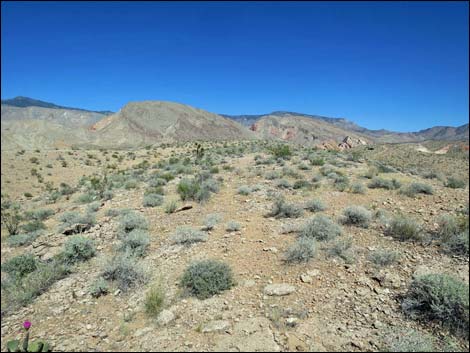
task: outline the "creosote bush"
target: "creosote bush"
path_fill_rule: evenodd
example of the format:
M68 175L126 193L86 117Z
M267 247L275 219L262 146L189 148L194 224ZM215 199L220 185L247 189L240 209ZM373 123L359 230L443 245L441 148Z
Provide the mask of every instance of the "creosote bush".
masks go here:
M159 194L151 193L146 195L143 198L143 206L146 207L154 207L159 206L163 204L163 196Z
M410 285L401 305L404 312L414 319L425 321L434 321L448 328L454 332L462 334L468 338L469 322L469 286L462 281L447 275L441 274L431 274L417 277Z
M79 262L85 261L89 259L95 255L96 251L93 241L90 239L78 235L72 237L65 242L64 248L62 253L62 257L65 263L69 264L73 264Z
M460 188L465 188L466 183L465 182L464 180L454 177L449 177L446 182L445 185L447 187L455 189Z
M378 188L386 189L389 190L393 190L397 189L401 187L401 184L398 180L394 179L386 179L379 177L374 177L368 185L368 187L373 189Z
M121 241L121 246L120 244L119 250L132 255L140 257L144 256L148 248L150 241L149 235L146 230L138 229L134 229L123 237Z
M368 228L370 222L372 217L372 213L363 207L359 206L349 206L343 210L343 214L341 220L342 223L345 224L355 225L364 228Z
M372 251L369 255L369 260L375 264L375 265L385 267L385 266L389 266L397 262L400 256L397 252L384 249L382 250L378 250Z
M315 256L316 250L316 243L315 239L311 238L303 237L299 237L295 242L295 243L288 248L285 254L285 261L288 263L298 263L307 262Z
M307 201L306 206L305 204L305 209L312 212L318 212L325 211L327 208L323 201L319 199L315 199L313 200Z
M342 234L341 227L334 222L328 217L323 215L317 215L309 220L304 227L300 233L300 237L314 238L321 241L333 239Z
M92 297L97 298L104 295L108 294L109 290L109 286L105 279L101 277L100 277L92 283L89 289L89 292Z
M185 271L181 279L180 285L191 295L201 299L205 299L230 288L235 285L231 268L225 263L214 260L204 260L198 262L192 263Z
M412 197L416 195L417 194L424 194L431 195L433 194L433 190L431 186L423 183L419 183L415 182L401 189L401 193L410 197Z
M421 240L421 227L412 219L406 217L402 215L398 215L393 217L385 231L386 234L392 236L392 237L402 241L413 240Z
M204 232L187 227L178 227L175 233L172 238L173 243L177 244L190 245L197 242L203 242L207 241L208 236Z
M103 269L102 275L104 279L114 281L117 285L119 289L125 292L132 288L142 284L147 280L147 276L139 264L134 256L120 254L108 259Z
M233 221L229 221L226 226L226 231L231 232L237 231L241 229L241 227L240 223L237 222L232 220Z
M36 270L38 262L34 255L26 253L21 255L16 256L10 259L1 265L1 270L7 273L11 276L17 278L23 277L28 274Z
M283 196L278 196L275 200L271 212L267 214L268 217L283 218L295 218L300 217L302 213L302 209L298 206L293 204L287 204Z
M148 230L148 223L144 216L140 214L133 211L130 211L123 214L119 218L118 229L118 233L121 237L135 229Z

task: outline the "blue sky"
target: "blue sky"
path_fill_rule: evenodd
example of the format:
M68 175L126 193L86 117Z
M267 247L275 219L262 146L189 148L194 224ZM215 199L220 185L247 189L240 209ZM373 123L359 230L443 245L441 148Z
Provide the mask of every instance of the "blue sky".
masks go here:
M385 128L397 131L413 131L436 125L460 125L468 122L469 112L469 10L467 2L311 2L177 2L74 2L2 2L1 47L2 100L21 95L64 105L96 110L118 110L129 101L164 100L180 102L218 113L235 114L257 114L280 110L347 118L363 126L374 129Z

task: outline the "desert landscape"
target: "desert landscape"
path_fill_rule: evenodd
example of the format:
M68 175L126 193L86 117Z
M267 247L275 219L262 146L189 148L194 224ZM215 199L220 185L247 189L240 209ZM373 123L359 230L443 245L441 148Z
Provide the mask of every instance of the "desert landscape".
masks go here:
M154 101L129 103L118 112L93 112L58 106L45 107L35 99L21 98L2 101L2 240L2 351L12 339L22 343L24 321L32 322L32 335L57 351L468 351L468 201L468 124L458 128L442 127L406 134L364 129L346 120L281 112L248 118L248 124L239 117L222 116L177 103Z

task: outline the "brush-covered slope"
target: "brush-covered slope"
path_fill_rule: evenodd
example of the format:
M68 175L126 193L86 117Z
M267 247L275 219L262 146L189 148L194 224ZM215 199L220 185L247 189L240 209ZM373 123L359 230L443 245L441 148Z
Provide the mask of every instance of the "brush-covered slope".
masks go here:
M101 146L135 147L160 142L189 141L196 140L239 140L256 138L255 134L239 124L219 115L178 103L161 101L130 102L117 113L104 118L92 127L93 139L94 144Z

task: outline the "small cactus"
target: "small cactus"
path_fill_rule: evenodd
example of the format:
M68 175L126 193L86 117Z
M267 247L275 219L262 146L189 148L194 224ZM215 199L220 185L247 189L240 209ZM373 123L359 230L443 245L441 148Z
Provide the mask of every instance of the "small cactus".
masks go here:
M29 339L29 330L31 326L31 321L24 321L23 326L26 331L25 337L21 345L19 340L11 340L7 342L7 348L8 352L51 352L50 347L48 343L42 340L38 340L30 342Z
M199 159L203 157L204 153L204 149L200 143L196 143L196 157Z

